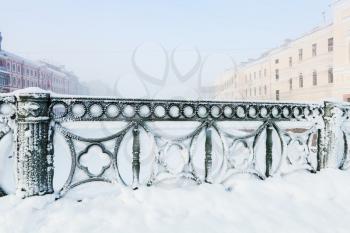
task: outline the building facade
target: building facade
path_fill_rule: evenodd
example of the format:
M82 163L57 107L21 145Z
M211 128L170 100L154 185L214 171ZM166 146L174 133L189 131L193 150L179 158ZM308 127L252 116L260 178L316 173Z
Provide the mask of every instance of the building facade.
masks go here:
M266 52L258 58L241 64L238 68L227 71L218 81L217 97L220 99L231 100L284 100L307 101L318 101L324 99L331 99L345 101L350 101L350 0L340 0L332 3L333 17L332 23L316 28L310 32L294 40L286 40L284 44L279 47Z
M6 51L1 48L2 37L0 32L0 93L15 91L14 90L30 87L38 87L42 89L64 94L88 94L87 88L84 87L79 81L77 77L71 72L66 71L63 67L59 67L42 61L36 62L26 59L12 53Z

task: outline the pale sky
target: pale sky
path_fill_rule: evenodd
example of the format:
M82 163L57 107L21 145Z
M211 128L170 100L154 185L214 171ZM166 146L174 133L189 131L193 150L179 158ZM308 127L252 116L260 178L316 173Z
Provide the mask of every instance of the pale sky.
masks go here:
M0 0L0 30L3 36L3 49L10 51L35 60L42 59L63 65L72 70L84 81L94 80L113 81L121 77L126 77L135 75L131 57L136 47L141 46L135 56L137 64L153 76L162 76L166 61L160 46L171 52L174 48L178 48L175 56L178 69L184 73L188 72L195 63L197 57L194 48L199 50L202 58L209 56L203 70L206 82L211 82L220 72L232 66L231 56L237 63L258 55L267 49L278 46L287 38L294 38L323 23L322 11L326 11L327 21L330 17L330 0L207 0L199 1L180 0L176 1L156 0L143 1L81 0L34 0L28 1L10 0ZM124 78L124 83L132 85L132 79Z

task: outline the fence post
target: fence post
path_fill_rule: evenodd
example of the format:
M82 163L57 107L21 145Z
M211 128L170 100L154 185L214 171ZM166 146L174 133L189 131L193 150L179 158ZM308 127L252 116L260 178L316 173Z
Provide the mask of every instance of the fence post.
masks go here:
M205 142L205 182L207 183L211 183L213 182L212 177L212 130L208 125L205 129L205 135L206 133Z
M320 151L319 161L321 162L320 169L329 167L330 168L339 168L339 163L338 158L343 154L338 148L339 143L343 143L342 142L341 126L343 121L343 116L342 111L338 105L338 104L330 102L324 102L324 113L323 118L324 124L324 128L321 132L321 137L318 141L318 148Z
M266 162L265 160L266 167L265 174L266 178L270 177L271 176L272 168L272 162L273 144L272 134L273 132L273 127L270 122L266 127Z
M48 153L49 147L49 129L50 119L49 114L50 94L42 92L44 93L21 93L17 94L17 100L16 125L17 125L15 141L16 169L17 169L16 176L17 185L16 192L17 196L26 197L53 193L53 187L52 183L53 175L53 162L52 153Z
M132 172L133 174L132 187L134 190L138 189L139 185L140 164L140 132L137 124L133 129L132 134L133 132L133 142L132 151L133 155L132 164Z

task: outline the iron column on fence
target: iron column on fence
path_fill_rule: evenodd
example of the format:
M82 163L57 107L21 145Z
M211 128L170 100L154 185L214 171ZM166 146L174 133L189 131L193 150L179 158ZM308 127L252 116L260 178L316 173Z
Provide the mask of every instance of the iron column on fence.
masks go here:
M17 113L16 121L17 124L15 136L16 146L15 152L16 156L17 175L16 179L17 183L17 187L16 194L23 197L53 193L53 187L52 183L53 175L53 160L52 155L48 153L49 145L49 129L50 119L49 114L50 94L46 93L20 93L17 97Z

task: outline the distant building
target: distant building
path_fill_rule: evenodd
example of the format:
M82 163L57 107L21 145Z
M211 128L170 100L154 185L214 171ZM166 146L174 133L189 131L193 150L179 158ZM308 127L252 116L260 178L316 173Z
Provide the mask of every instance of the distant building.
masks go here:
M62 94L88 94L87 88L81 85L77 77L71 72L66 71L63 67L59 67L42 61L37 62L31 61L9 52L3 50L1 46L2 37L0 32L0 93L9 92L23 88L32 87L36 87Z
M333 16L333 23L319 27L295 40L286 40L282 46L271 50L265 53L260 57L242 64L234 70L230 70L222 77L218 81L217 97L220 99L233 100L285 100L318 101L326 98L330 98L339 100L350 101L350 0L340 0L332 2Z

